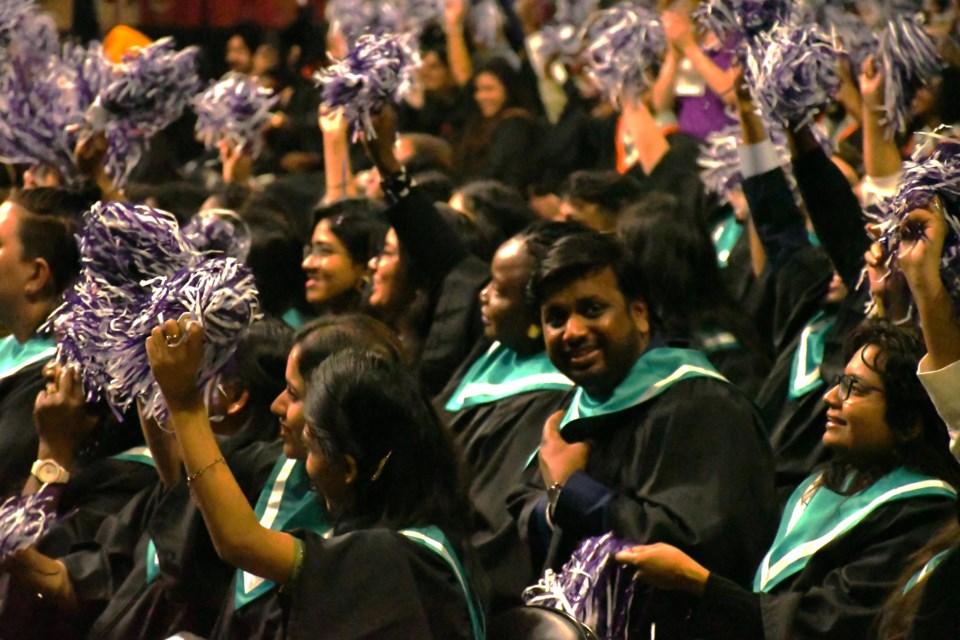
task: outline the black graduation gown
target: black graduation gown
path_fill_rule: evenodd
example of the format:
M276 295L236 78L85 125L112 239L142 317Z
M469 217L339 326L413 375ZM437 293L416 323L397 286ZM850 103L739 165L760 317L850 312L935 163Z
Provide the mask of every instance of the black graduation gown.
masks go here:
M823 398L835 376L843 372L846 365L844 357L844 342L848 334L863 322L866 292L855 292L848 295L837 311L837 320L824 337L824 357L819 370L823 384L795 399L788 398L793 359L800 341L799 334L781 353L756 399L769 429L769 437L775 460L778 492L782 502L786 500L795 487L818 466L830 458L829 451L821 444L827 414Z
M876 639L875 622L887 597L898 582L910 555L923 546L954 516L954 501L946 497L925 496L888 503L879 507L859 524L815 553L803 569L776 586L771 592L759 594L747 591L713 574L708 580L698 617L701 637L746 640L759 640L839 638L845 640ZM955 635L930 636L945 640Z
M472 640L473 636L467 604L463 591L453 572L440 556L394 531L382 528L357 530L327 539L309 532L304 537L304 564L298 580L284 587L288 618L287 637L291 640L385 640L389 639L406 640Z
M937 640L960 637L960 546L955 546L926 579L924 583L916 587L923 590L908 636L908 640Z
M536 461L528 465L531 455L539 445L544 424L549 416L563 408L567 391L549 390L533 391L453 412L445 411L444 406L460 385L463 376L479 355L485 352L489 345L484 339L434 403L454 439L457 450L466 467L469 497L473 513L470 543L482 568L490 581L492 612L520 603L520 595L524 588L534 581L539 568L532 565L529 549L520 539L513 519L507 508L508 497L527 483L536 482L539 478Z
M553 520L563 531L555 566L563 564L579 540L612 531L616 537L635 543L667 542L683 550L709 568L747 585L773 538L779 514L773 483L773 462L757 411L741 392L729 384L710 378L697 377L676 382L660 395L632 409L568 425L561 433L568 442L589 440L592 446L586 470L574 473L565 484L555 508ZM656 622L659 637L683 638L684 621L694 601L677 594L655 591L638 614L642 619L631 627ZM522 534L531 535L531 544L545 544L532 513L544 499L542 492L527 496L519 520Z
M185 481L168 490L159 487L155 507L136 542L128 576L111 583L114 590L103 611L95 621L87 638L125 638L163 639L178 631L188 631L204 637L210 632L235 569L218 558L199 510L193 502ZM281 450L281 444L256 442L233 450L229 440L222 445L225 457L248 500L254 501ZM159 563L159 577L148 583L147 548L152 539Z
M41 361L27 366L16 373L0 380L0 462L0 491L4 496L18 494L30 472L31 466L36 459L38 440L33 421L33 408L37 395L46 385L41 371L46 361Z

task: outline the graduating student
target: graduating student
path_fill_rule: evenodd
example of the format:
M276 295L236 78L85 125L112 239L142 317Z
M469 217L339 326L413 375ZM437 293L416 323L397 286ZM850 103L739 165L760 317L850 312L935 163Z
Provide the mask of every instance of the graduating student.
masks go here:
M61 302L62 293L69 287L79 271L79 249L74 238L81 213L90 206L99 194L47 187L16 192L0 205L0 327L11 333L0 340L0 452L0 494L17 493L30 472L38 444L32 416L35 399L46 383L42 373L43 366L56 353L53 335L37 333L50 314Z
M545 424L538 462L548 492L536 491L515 504L521 532L535 548L543 549L553 536L560 536L554 565L562 564L578 541L610 531L626 539L669 542L709 558L708 564L734 573L744 585L750 578L742 563L752 558L758 563L771 538L777 514L770 454L756 410L741 392L721 377L700 352L669 347L656 331L639 275L626 260L624 248L613 238L590 232L563 238L552 247L536 271L532 290L540 307L547 352L555 366L578 384L565 413L557 413ZM634 628L654 625L669 637L680 637L690 601L654 592L638 610Z
M955 516L956 487L960 479L960 468L949 452L945 426L924 393L915 372L924 348L918 333L878 319L865 324L851 336L846 369L823 398L828 410L823 441L836 455L836 460L804 481L791 496L781 520L777 536L757 570L752 593L700 564L695 558L665 544L635 547L618 555L618 559L638 566L638 578L658 587L689 592L700 598L698 637L752 639L797 638L875 638L874 621L910 556Z
M219 555L230 564L282 586L288 594L286 638L351 638L398 637L477 638L483 637L482 613L459 558L463 550L458 533L465 512L457 491L458 481L456 460L438 419L410 376L400 366L369 352L344 351L321 363L308 385L306 417L307 473L325 502L335 527L332 538L308 531L302 539L264 526L245 500L217 446L193 380L202 355L202 328L194 322L184 328L171 320L153 331L146 344L152 368L166 399L192 489Z
M551 222L537 224L499 246L491 265L491 279L480 295L484 337L435 402L467 467L469 496L474 512L471 543L492 584L492 609L518 602L522 589L531 582L538 567L532 566L527 546L521 543L507 505L508 495L534 477L537 466L531 463L531 454L539 444L544 421L557 410L574 384L556 369L546 355L537 312L527 299L527 285L537 260L555 240L581 229L578 225Z

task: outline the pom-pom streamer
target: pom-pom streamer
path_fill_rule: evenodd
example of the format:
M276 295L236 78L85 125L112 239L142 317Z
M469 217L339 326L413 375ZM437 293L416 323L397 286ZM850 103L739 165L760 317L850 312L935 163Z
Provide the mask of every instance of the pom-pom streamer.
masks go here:
M881 66L884 80L884 100L883 107L886 138L890 139L898 132L905 131L910 111L910 104L916 89L934 79L940 71L941 65L933 39L913 17L905 15L889 20L879 39L878 62Z
M650 67L659 61L667 46L662 24L658 16L653 11L638 6L618 5L612 8L595 13L591 22L586 28L585 40L587 44L584 55L587 60L590 75L603 92L618 104L625 98L634 97L651 84Z
M0 560L5 560L15 552L34 546L50 529L56 521L56 511L53 503L54 489L46 484L35 494L9 497L0 507Z
M198 137L208 149L214 149L222 139L235 147L246 147L255 156L259 155L263 142L263 132L271 117L270 111L276 104L280 96L272 96L271 91L260 86L254 78L246 75L232 73L213 85L195 99L194 109L197 115L196 133Z
M331 109L342 108L353 129L353 139L357 140L361 131L369 137L376 136L370 116L380 111L387 103L399 100L410 87L413 71L419 63L419 57L409 35L386 35L382 36L364 35L359 38L356 45L344 59L317 74L316 79L322 90L322 102Z

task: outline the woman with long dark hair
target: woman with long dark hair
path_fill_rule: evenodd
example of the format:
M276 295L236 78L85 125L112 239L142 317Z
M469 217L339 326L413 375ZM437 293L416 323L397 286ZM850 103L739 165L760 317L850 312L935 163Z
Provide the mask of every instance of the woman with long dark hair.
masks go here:
M532 182L538 166L536 152L538 129L530 102L526 100L520 74L505 59L493 57L487 60L475 68L472 82L476 111L468 121L462 139L456 149L454 167L460 179L494 179L515 187L523 187Z
M288 638L482 638L483 617L463 564L459 530L465 511L459 490L456 459L438 419L410 375L399 365L376 353L344 351L321 363L307 387L306 418L307 474L328 508L334 528L332 538L307 532L302 539L261 525L222 458L194 382L202 354L203 328L191 321L185 328L170 320L154 330L147 342L148 357L170 411L170 421L179 440L188 481L220 557L232 565L282 586L290 594L286 633Z

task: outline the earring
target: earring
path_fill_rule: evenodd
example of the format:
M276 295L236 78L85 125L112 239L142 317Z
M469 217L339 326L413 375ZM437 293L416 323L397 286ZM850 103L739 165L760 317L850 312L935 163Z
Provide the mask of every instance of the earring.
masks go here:
M541 336L541 327L537 324L531 324L528 328L527 333L527 337L532 340L538 340Z

